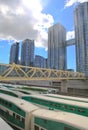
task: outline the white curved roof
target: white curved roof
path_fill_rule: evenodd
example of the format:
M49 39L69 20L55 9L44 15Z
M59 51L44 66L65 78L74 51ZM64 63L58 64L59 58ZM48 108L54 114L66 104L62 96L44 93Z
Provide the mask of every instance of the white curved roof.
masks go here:
M4 88L0 88L0 90L4 90L5 91L10 92L17 95L19 97L21 97L22 95L26 95L18 91L14 91L13 89Z
M28 97L33 97L42 99L47 100L54 102L66 104L71 104L69 105L82 107L84 108L84 107L87 108L88 108L88 103L76 101L68 100L61 99L57 98L49 97L41 95L37 95L39 94L35 95L32 95Z
M57 94L59 95L55 94L46 94L46 96L51 96L56 97L60 98L58 97L69 99L75 100L84 101L88 102L88 98L76 97L69 96L61 95Z
M61 122L69 125L80 129L81 130L88 130L88 117L86 117L79 115L71 113L64 112L60 111L56 112L58 111L53 111L42 109L38 110L37 110L33 112L33 114L34 116L46 119L51 120L58 122Z
M4 120L0 117L0 130L13 130Z
M0 92L0 98L4 98L3 99L8 101L11 102L16 105L23 110L27 112L30 112L34 110L40 108L38 107L35 105L33 105L33 104L26 101L22 99L14 97L4 94L1 94Z

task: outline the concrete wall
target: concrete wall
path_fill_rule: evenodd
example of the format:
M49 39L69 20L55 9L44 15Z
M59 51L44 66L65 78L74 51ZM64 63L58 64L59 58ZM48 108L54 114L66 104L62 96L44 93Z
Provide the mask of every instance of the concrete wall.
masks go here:
M68 80L66 84L68 88L72 88L81 89L88 89L88 80Z
M40 81L36 80L37 81L32 80L34 81L27 81L13 82L16 84L30 85L42 87L49 87L47 88L51 87L56 88L59 90L59 93L67 94L76 95L84 95L88 96L88 80L71 80L57 81L46 81L44 80Z

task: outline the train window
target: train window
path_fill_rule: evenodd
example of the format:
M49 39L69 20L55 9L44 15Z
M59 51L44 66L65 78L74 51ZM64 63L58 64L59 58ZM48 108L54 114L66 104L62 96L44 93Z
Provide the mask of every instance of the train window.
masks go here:
M61 105L59 104L55 104L56 107L61 107Z
M25 123L25 119L23 118L22 117L22 122Z
M65 125L64 130L72 130L72 129L66 126Z
M4 100L2 100L3 105L4 104Z
M50 101L50 105L53 105L52 101L51 103Z
M20 116L18 115L15 117L19 120L20 120Z
M67 105L64 105L63 108L67 109Z
M34 126L34 130L39 130L39 127L35 125Z
M6 114L9 114L9 111L6 111Z
M44 123L46 124L47 122L48 121L44 119Z
M12 107L12 105L13 104L9 103L9 107Z
M6 107L8 104L8 102L5 102Z
M76 108L71 108L69 109L74 111L75 109Z
M81 109L78 109L78 113L79 112L85 113L85 110Z
M15 113L13 113L14 118L15 117Z

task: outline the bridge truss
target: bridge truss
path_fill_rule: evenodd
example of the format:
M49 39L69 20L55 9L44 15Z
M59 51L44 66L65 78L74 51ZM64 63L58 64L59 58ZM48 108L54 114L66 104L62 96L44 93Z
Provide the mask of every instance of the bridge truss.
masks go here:
M32 80L68 80L72 79L71 80L77 79L81 80L79 79L86 79L84 74L82 73L77 72L67 71L52 69L41 68L31 67L25 66L14 64L0 64L0 81L17 81Z

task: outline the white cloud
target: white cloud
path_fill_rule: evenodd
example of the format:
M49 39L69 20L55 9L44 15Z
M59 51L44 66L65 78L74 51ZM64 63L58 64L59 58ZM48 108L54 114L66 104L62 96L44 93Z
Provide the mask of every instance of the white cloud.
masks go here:
M68 31L66 35L66 40L74 39L75 37L75 31Z
M47 48L47 31L46 31L54 22L53 16L52 16L49 14L42 13L44 1L43 0L11 0L0 0L0 39L6 39L10 41L13 40L17 40L17 41L26 39L27 38L35 40L37 44L35 45L38 46ZM43 1L43 3L41 2Z
M88 0L66 0L65 3L64 9L65 8L69 7L77 3L79 3L88 2Z

